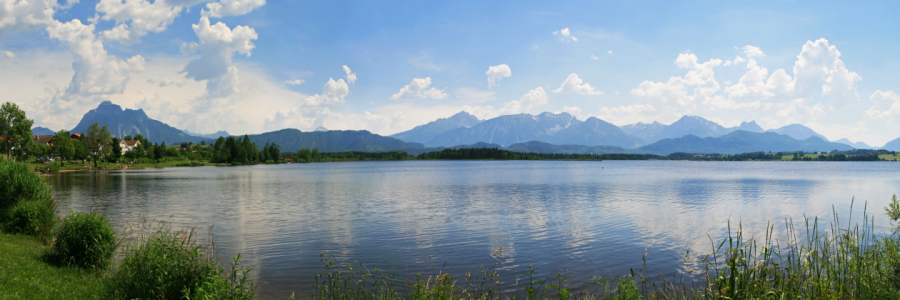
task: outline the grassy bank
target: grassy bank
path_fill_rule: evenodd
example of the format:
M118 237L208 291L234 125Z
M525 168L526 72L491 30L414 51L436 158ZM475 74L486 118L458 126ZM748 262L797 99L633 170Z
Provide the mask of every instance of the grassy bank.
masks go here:
M32 236L0 233L0 289L0 299L107 299L104 295L104 288L109 284L109 279L105 272L100 272L71 268L60 268L49 263L42 257L51 252L51 247L43 244L38 238Z

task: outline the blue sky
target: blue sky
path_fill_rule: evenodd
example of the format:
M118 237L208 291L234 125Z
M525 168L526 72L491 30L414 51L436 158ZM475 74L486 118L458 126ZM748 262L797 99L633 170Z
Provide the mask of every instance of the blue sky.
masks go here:
M778 1L565 1L548 2L446 1L348 1L182 0L154 1L111 0L72 2L0 0L0 88L6 100L20 104L38 124L54 129L74 127L83 114L105 100L140 110L175 127L203 133L224 129L234 134L263 132L287 127L309 130L321 125L330 129L364 129L381 134L392 134L464 110L483 118L515 113L568 112L582 119L593 116L618 125L657 121L668 124L685 115L697 115L730 127L754 119L766 130L794 123L805 124L831 139L847 138L879 146L898 136L900 60L897 55L898 2Z

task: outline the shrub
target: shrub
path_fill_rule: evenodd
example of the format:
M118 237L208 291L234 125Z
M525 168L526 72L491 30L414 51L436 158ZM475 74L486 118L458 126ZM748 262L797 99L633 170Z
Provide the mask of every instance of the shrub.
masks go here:
M226 274L219 266L215 258L211 247L204 247L197 244L194 230L173 232L166 223L160 222L158 227L150 230L150 234L133 238L133 242L124 248L125 256L113 278L113 293L115 298L135 299L252 299L256 287L249 277L249 268L244 269L239 266L240 255L234 258L230 273ZM145 225L141 230L147 230Z
M4 182L0 186L0 212L2 212L2 217L8 217L10 209L22 200L42 200L52 201L52 192L49 186L41 176L35 173L27 164L8 160L0 161L0 182Z
M117 245L116 240L116 235L106 219L102 216L95 213L71 213L65 218L55 234L56 240L54 246L55 258L62 264L86 268L93 268L104 269L110 265L112 256Z
M10 211L10 216L7 225L7 231L14 233L20 233L32 235L39 237L42 241L46 242L57 222L56 211L56 205L54 201L42 200L27 200L18 202Z

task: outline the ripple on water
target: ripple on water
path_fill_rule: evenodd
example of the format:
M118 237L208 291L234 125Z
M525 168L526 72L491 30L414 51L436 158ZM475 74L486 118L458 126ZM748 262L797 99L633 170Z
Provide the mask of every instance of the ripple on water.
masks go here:
M79 173L54 174L49 178L62 211L97 211L118 224L144 217L170 221L176 228L195 227L202 231L211 224L223 257L242 252L246 263L256 268L253 274L261 282L262 297L283 298L295 291L301 296L309 294L321 253L335 256L342 263L360 261L375 269L392 265L403 274L432 274L436 269L460 275L476 266L504 262L498 269L509 287L532 265L540 278L562 271L569 275L575 286L594 275L623 275L643 268L645 252L648 274L669 274L687 267L681 263L687 249L691 249L695 260L711 248L709 238L718 239L727 234L726 226L740 224L748 234L761 234L769 223L782 226L785 218L823 217L829 221L832 209L849 217L851 198L856 197L853 219L860 220L863 201L868 203L869 212L878 213L900 189L900 171L894 164L845 162L831 163L620 161L588 162L468 161L408 161L150 169L89 174ZM876 218L876 230L886 234L890 228L886 218ZM503 245L503 257L495 258L490 255Z

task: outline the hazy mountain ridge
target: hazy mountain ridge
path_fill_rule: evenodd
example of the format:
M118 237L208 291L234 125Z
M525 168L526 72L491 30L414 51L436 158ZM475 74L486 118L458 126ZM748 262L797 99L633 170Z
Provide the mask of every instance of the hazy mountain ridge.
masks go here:
M643 123L641 122L633 124L626 125L619 127L628 134L638 138L645 142L650 140L667 126L668 126L655 121L652 123Z
M774 132L780 134L784 134L798 140L804 140L812 136L814 136L827 141L827 138L817 133L810 128L800 124L791 124L775 129L770 129L765 132Z
M199 137L211 139L217 139L220 137L227 137L231 135L227 132L223 130L218 131L214 133L208 134L203 134L193 133L187 130L181 130L185 133L189 135Z
M871 149L876 148L870 146L863 142L857 142L855 143L846 138L841 138L843 139L836 140L831 142L846 144L858 149Z
M662 155L666 155L676 152L703 154L736 154L761 151L767 152L798 151L814 152L815 151L852 150L853 146L837 143L833 143L817 137L812 137L802 140L797 140L789 136L771 132L756 133L739 130L721 137L708 137L702 138L695 135L690 135L673 139L665 139L650 145L641 147L636 150Z
M282 152L295 152L302 148L309 149L315 148L322 152L341 152L354 151L375 152L398 151L409 149L424 148L423 144L406 142L394 138L377 135L364 130L356 131L348 130L344 131L338 130L305 132L295 129L283 129L281 130L259 134L249 135L250 140L261 147L267 143L274 143L280 146Z
M668 126L657 122L632 124L619 127L594 117L581 121L567 113L554 113L506 115L482 121L464 111L447 118L438 120L390 137L382 136L365 131L328 131L322 127L313 132L305 132L295 129L286 129L249 136L259 147L268 142L280 145L283 151L292 152L302 148L315 148L328 152L357 151L379 152L384 151L406 151L410 153L420 153L424 151L438 151L445 148L501 148L513 151L548 153L552 152L594 154L621 153L645 153L666 154L674 152L733 154L758 151L816 151L849 150L853 148L872 148L861 142L853 143L846 139L831 142L806 126L795 124L765 131L754 121L743 122L740 126L727 128L698 116L685 116ZM114 136L121 137L140 133L155 143L162 142L172 145L183 142L215 142L213 136L227 136L227 132L221 131L202 137L149 118L142 110L124 109L106 100L85 115L72 133L83 133L93 121L108 126ZM448 131L438 134L428 142L429 148L422 143L404 141L393 136L416 135L426 138L445 127ZM687 135L664 139L648 145L637 135L654 137L683 134ZM884 145L889 150L900 151L900 137ZM35 134L53 134L52 130L41 127L34 127Z
M410 130L395 134L390 136L404 141L421 143L426 145L437 136L448 131L459 128L469 128L476 125L481 122L478 118L464 111L447 118L442 118L416 127Z
M882 148L891 151L900 151L900 138L896 138L898 139L895 139L886 143Z
M536 116L526 114L506 115L483 121L469 128L457 128L438 135L426 144L430 146L447 146L465 144L473 144L479 142L494 143L503 146L507 146L512 144L536 140L545 140L555 133L581 122L574 117L567 113L555 114L546 112Z
M43 127L35 127L31 129L32 131L32 135L55 135L55 133L53 130Z

